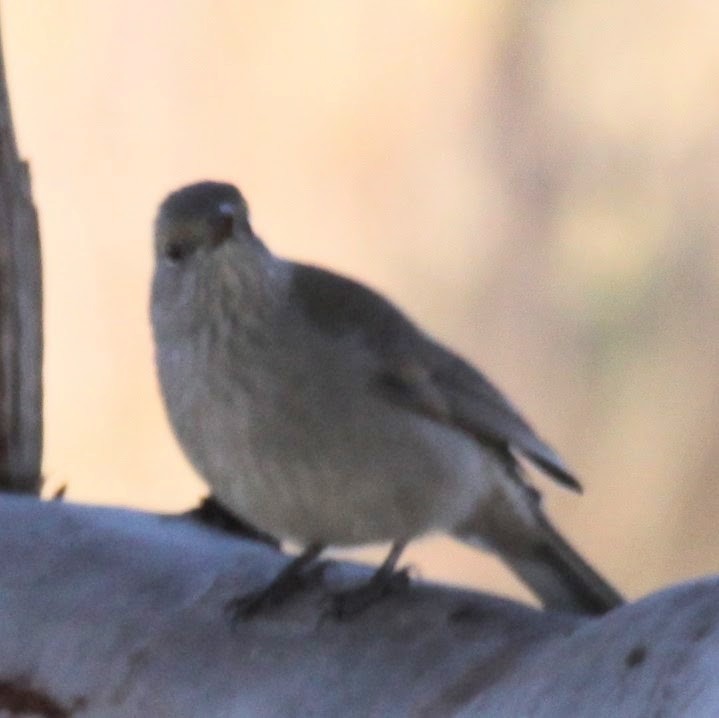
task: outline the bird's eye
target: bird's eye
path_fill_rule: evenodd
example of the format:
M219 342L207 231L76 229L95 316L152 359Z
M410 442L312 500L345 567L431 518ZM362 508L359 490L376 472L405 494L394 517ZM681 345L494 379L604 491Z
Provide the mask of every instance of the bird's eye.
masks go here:
M164 253L167 258L174 262L179 262L189 254L189 248L187 243L177 242L168 242L165 247Z

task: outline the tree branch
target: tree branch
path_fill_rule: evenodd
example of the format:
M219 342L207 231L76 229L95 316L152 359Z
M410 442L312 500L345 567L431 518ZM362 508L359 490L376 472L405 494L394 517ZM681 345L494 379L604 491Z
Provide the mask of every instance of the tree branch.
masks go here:
M232 627L225 608L230 598L265 585L289 559L270 547L205 528L188 519L6 496L0 499L0 541L4 554L0 567L0 712L10 705L49 716L171 717L268 716L559 716L716 715L719 699L716 666L719 655L719 580L709 579L669 590L596 619L540 611L495 597L418 583L382 601L354 619L340 622L325 613L330 592L369 575L368 569L346 564L330 564L324 584L308 590L285 604Z

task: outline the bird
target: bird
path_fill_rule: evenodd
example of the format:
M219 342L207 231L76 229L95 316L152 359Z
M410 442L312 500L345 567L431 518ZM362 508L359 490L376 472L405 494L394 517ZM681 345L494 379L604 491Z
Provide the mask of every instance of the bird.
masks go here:
M386 559L365 584L344 592L345 606L363 610L403 580L396 567L404 547L416 537L440 533L497 554L534 593L546 609L600 615L622 604L622 596L570 546L546 517L539 492L528 478L526 464L531 464L564 487L578 491L582 487L563 461L481 371L427 334L391 301L353 279L275 255L253 230L247 202L234 184L208 180L187 185L169 194L160 205L154 225L155 262L150 307L158 378L165 407L179 445L220 506L265 534L301 546L301 551L268 586L235 599L236 616L248 616L291 593L299 578L327 547L344 547L383 542L392 546Z

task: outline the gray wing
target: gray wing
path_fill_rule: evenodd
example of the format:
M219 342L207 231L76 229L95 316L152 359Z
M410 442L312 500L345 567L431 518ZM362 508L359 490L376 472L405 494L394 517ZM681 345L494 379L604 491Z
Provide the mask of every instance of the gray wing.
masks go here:
M533 429L505 397L479 372L459 357L435 343L429 353L433 355L429 362L432 382L441 392L451 409L452 422L477 438L502 444L508 448L517 450L561 483L576 490L581 490L581 486L555 451L539 437Z
M517 450L562 484L577 490L581 489L580 485L551 447L542 441L514 407L481 373L459 357L427 337L391 303L367 287L341 276L310 266L298 264L294 269L290 303L302 311L305 317L324 332L337 336L347 333L359 333L378 357L377 389L388 399L439 421L458 427L483 443L495 446L502 451Z

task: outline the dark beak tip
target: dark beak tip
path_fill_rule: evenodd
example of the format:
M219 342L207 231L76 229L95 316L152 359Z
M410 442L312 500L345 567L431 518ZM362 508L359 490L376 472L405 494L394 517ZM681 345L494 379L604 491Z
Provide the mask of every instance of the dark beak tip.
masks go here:
M234 228L234 216L229 214L223 214L213 221L212 234L212 242L213 246L218 246L222 244L233 236Z

